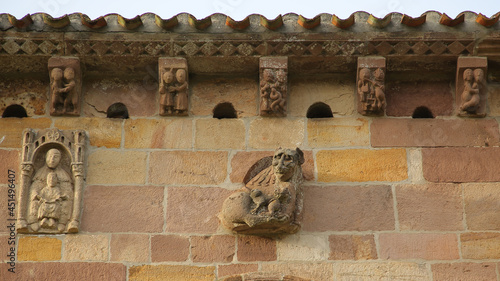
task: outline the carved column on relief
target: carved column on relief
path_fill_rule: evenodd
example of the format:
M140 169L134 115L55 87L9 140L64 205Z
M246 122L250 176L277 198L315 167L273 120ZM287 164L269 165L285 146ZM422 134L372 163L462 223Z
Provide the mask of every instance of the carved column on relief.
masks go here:
M86 141L86 132L81 130L59 130L54 128L36 131L32 129L26 129L23 134L23 147L21 163L22 175L18 200L17 229L19 233L76 233L79 229L82 195L85 175L84 160Z
M176 58L164 57L159 59L159 80L160 110L159 115L164 116L184 116L188 115L189 98L188 95L188 69L187 60L184 58Z
M358 57L357 76L357 86L358 112L363 115L380 116L385 114L386 101L385 96L385 82L386 60L384 57Z
M80 105L82 82L80 64L79 59L74 57L51 57L48 62L48 67L50 78L50 114L53 116L80 116Z
M286 116L287 106L287 85L288 63L288 57L261 57L259 65L260 71L260 116L277 116L279 117Z
M487 85L486 81L487 67L487 57L459 57L457 62L456 85L456 103L459 116L470 117L482 117L486 116L487 96Z

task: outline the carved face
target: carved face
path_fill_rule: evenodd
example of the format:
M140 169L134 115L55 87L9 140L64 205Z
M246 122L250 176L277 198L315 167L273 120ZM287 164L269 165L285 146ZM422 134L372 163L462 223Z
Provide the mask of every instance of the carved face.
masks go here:
M363 79L369 79L370 77L370 70L366 68L364 68L360 70L360 78Z
M57 174L54 172L52 172L47 175L47 185L50 187L55 187L57 185L58 181Z
M58 81L62 79L63 77L63 71L59 68L53 68L51 72L51 76L53 80Z
M168 71L163 74L163 79L165 83L172 83L174 80L174 75L172 71Z
M74 79L75 75L74 69L70 67L69 67L64 70L64 77L66 80L70 80Z
M299 153L300 150L283 149L279 148L275 153L273 159L272 164L276 177L281 181L288 181L293 175L298 165L302 164L300 159L303 157Z
M59 163L61 159L61 152L57 149L51 149L47 152L46 159L46 163L48 167L52 169L56 168Z
M186 80L186 73L184 69L179 69L178 71L177 69L176 75L177 81L180 83L184 83Z
M269 82L274 82L274 74L272 70L268 69L264 69L263 72L263 77L264 81Z
M473 73L471 69L466 69L463 74L463 77L465 81L469 81L473 80Z
M374 75L375 79L379 80L383 80L385 75L383 70L381 68L377 68L379 69L375 70Z
M483 70L479 68L474 70L474 78L476 82L482 82L484 78L484 74Z

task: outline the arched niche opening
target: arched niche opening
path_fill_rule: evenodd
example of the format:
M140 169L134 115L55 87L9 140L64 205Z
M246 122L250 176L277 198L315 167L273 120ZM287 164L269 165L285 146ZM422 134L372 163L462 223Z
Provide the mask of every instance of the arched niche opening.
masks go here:
M309 107L306 114L307 118L332 118L333 116L332 110L331 110L330 106L322 102L316 102Z
M416 119L429 118L434 118L434 116L430 109L425 106L418 106L414 111L412 115L412 118Z
M235 109L231 103L227 102L222 102L224 103L219 103L213 110L213 118L222 119L230 119L237 118L237 114Z
M27 113L24 107L20 105L16 104L15 104L7 107L4 111L2 115L2 118L15 117L19 118L23 118L28 117Z
M116 103L115 103L109 106L107 110L107 118L115 118L128 119L129 117L128 109L127 109L126 105L120 102Z

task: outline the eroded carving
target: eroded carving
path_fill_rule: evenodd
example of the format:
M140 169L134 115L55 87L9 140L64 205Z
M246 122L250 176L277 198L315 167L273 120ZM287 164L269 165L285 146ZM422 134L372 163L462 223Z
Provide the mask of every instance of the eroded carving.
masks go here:
M457 99L458 115L466 117L484 117L486 114L486 97L487 93L485 77L487 69L487 59L479 57L459 57L457 64L457 74L456 87Z
M159 62L160 84L159 88L160 100L160 115L165 116L188 115L188 80L187 63L184 58L160 58Z
M358 77L357 81L358 103L358 112L364 115L384 115L386 105L385 94L385 58L373 57L358 58Z
M81 83L80 64L78 58L55 57L50 59L48 65L50 77L50 96L51 100L50 107L50 114L54 116L67 115L80 115L80 101Z
M85 132L80 130L68 131L61 131L57 129L45 129L37 132L28 128L24 133L21 169L22 173L20 188L17 228L20 233L71 233L78 232L79 226L79 218L81 207L81 200L84 177L83 161L86 137Z
M303 199L302 188L303 177L301 166L304 162L304 155L300 149L285 149L279 148L272 157L263 158L250 169L246 177L247 181L245 187L229 196L224 202L220 216L222 223L231 230L238 233L267 236L297 232L300 228L299 218L302 208Z
M280 57L276 58L261 58L260 63L260 116L286 116L287 83L287 58Z

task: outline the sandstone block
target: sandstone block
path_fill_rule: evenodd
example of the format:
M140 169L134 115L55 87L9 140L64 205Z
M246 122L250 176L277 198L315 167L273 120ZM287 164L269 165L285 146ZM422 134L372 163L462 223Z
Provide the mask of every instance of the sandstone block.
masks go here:
M500 83L488 83L488 102L490 110L490 115L493 116L500 116Z
M396 262L374 262L372 263L337 263L333 265L333 268L335 280L345 281L352 280L361 280L365 281L374 280L401 280L424 281L431 280L425 264Z
M18 261L52 261L61 259L61 254L62 242L59 238L39 237L28 236L24 237L20 237L18 243L18 248L17 257ZM4 240L4 243L7 244L7 240Z
M475 259L479 260L486 259L500 259L500 233L465 233L460 235L462 257L465 259Z
M308 143L310 147L325 147L348 146L368 146L370 142L369 138L368 120L361 118L354 119L352 118L327 118L323 119L308 119L307 123Z
M329 186L325 187L304 187L303 231L343 231L394 230L395 226L392 192L390 186Z
M192 147L192 120L184 118L170 118L166 119L129 119L125 121L125 148L142 148L146 149L151 148L180 149L187 149Z
M131 266L129 269L129 276L128 280L133 281L154 281L158 280L193 281L213 281L215 278L215 267L211 266L204 267L200 267L184 265L145 265L141 266Z
M238 243L237 258L239 262L260 261L274 261L277 259L276 246L276 241L272 239L254 236L238 236Z
M328 256L328 242L326 236L310 235L290 235L282 239L277 242L277 248L278 260L283 261L290 261L294 260L299 261L315 261L326 260Z
M217 184L221 183L225 180L227 172L227 152L213 152L199 151L195 152L189 151L163 151L159 152L151 152L149 173L151 182L155 184Z
M464 184L464 196L466 219L468 229L475 230L500 230L500 221L497 219L500 212L500 202L496 199L500 197L500 191L497 183L484 183L482 184Z
M447 184L425 184L423 185L401 185L396 187L396 195L400 226L400 230L431 231L444 231L463 230L463 213L462 200L461 196L462 192L459 185Z
M445 263L441 264L435 264L431 265L433 278L432 280L436 281L459 280L493 280L497 279L496 269L496 265L493 263Z
M454 120L432 119L374 119L371 125L371 144L375 147L429 147L452 146L498 146L500 143L500 134L496 120L486 120L480 119L466 120L462 119Z
M258 270L258 264L231 264L227 265L218 265L218 278L227 276L240 274L259 271Z
M14 213L14 216L10 216L10 214L8 210L8 186L6 185L1 185L0 183L0 198L6 198L2 200L0 200L0 210L5 210L0 212L0 223L8 227L9 223L14 223L14 221L8 221L8 219L15 219L17 215L18 214ZM10 230L6 227L2 227L4 228L0 228L0 234L5 233L10 234ZM3 243L6 244L8 243Z
M110 249L110 261L143 262L149 262L150 249L149 236L142 234L114 234L111 236Z
M422 149L423 163L423 170L425 179L432 182L485 182L500 181L500 174L496 170L491 168L491 163L495 163L500 156L500 147L478 148L434 148Z
M122 135L122 119L100 118L54 118L54 126L59 129L82 129L88 132L88 136L90 143L90 145L99 147L116 148L120 147Z
M198 262L202 263L207 262L223 262L227 263L232 262L235 254L235 244L236 242L234 236L224 235L217 235L213 236L195 236L191 237L191 253L193 262Z
M377 254L375 242L373 235L330 235L329 238L330 247L330 251L329 260L368 260L377 259Z
M333 278L334 274L332 269L332 265L328 263L317 263L307 262L299 263L295 262L285 263L282 262L278 263L262 263L262 272L267 272L278 273L286 276L282 280L300 281L307 280L334 280Z
M163 229L164 217L163 207L164 187L138 186L87 186L84 193L84 201L81 227L83 231L90 232L161 232Z
M196 120L196 127L195 148L202 149L245 149L245 125L242 119L221 119L211 118L209 119L200 119Z
M23 130L27 128L38 129L50 128L52 121L48 118L0 118L0 141L0 147L17 148L21 148L22 144Z
M146 164L147 152L129 151L98 150L90 154L88 161L87 184L144 184L146 180Z
M351 182L378 181L400 181L407 178L407 164L406 151L402 149L387 149L379 150L357 149L344 150L320 151L316 155L316 161L318 173L318 181L323 182L336 182L340 181Z
M269 118L260 118L252 121L251 120L249 132L249 145L251 148L262 149L275 149L279 147L293 148L302 146L304 142L305 132L304 120L300 119Z
M459 258L458 247L458 242L456 234L445 234L423 233L383 233L379 235L380 253L380 259L413 259L436 260L450 260Z
M222 206L223 201L227 198L232 191L219 188L201 187L170 187L168 190L167 203L166 228L168 232L191 233L211 234L216 232L219 222L217 216Z
M188 238L186 237L175 235L155 235L151 237L151 262L177 261L178 262L187 260L189 255L189 251L190 243Z
M2 159L0 162L0 171L3 171L4 175L0 177L0 184L11 184L7 181L9 180L8 175L8 170L14 171L15 179L14 183L16 186L20 184L21 172L19 168L20 152L17 150L8 150L0 149L0 159ZM6 201L7 196L4 196L4 201ZM4 210L6 209L1 209Z
M109 237L105 235L85 235L79 234L77 235L69 235L65 236L64 260L71 261L108 261L109 243Z
M1 243L0 246L0 263L8 262L10 261L10 257L7 255L11 252L11 248L14 248L14 252L15 250L14 245L11 245L7 244L11 241L15 241L16 240L8 240L10 236L9 234L4 234L6 235L0 235L0 241L4 241L4 243ZM0 222L3 222L1 219ZM14 236L12 236L13 238L14 239Z
M30 79L3 79L0 82L0 114L2 114L8 106L16 104L24 107L28 116L31 117L38 115L45 115L46 111L45 111L48 100L48 93L49 83L44 81L28 78Z

